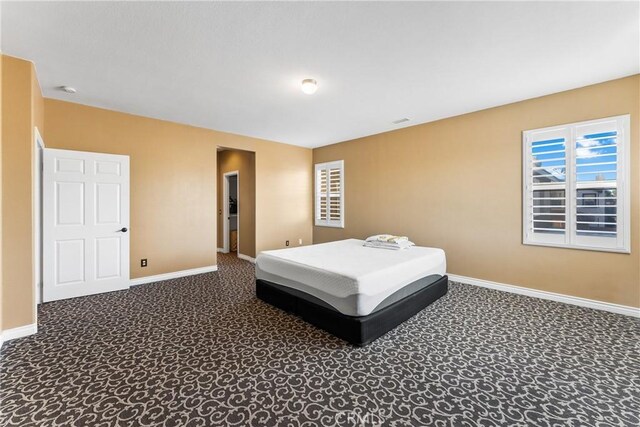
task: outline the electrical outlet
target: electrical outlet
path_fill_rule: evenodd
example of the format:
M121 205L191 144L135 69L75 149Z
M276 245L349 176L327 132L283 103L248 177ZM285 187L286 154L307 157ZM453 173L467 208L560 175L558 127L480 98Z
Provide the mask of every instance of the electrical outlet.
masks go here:
M147 263L148 265L147 259L141 259L141 267L147 267Z
M301 245L303 244L303 240L302 239L298 239L298 244Z
M288 239L285 243L285 247L286 245L288 247L290 243L289 244L289 240Z

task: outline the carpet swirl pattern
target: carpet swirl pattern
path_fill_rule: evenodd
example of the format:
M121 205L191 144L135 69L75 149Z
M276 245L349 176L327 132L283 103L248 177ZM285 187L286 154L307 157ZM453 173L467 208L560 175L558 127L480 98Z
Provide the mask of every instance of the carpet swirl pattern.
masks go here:
M636 426L640 424L640 322L633 318L454 283L447 295L374 343L362 348L354 347L255 298L253 264L219 253L219 272L134 287L129 290L44 304L39 307L39 333L3 344L0 356L0 426L419 426Z

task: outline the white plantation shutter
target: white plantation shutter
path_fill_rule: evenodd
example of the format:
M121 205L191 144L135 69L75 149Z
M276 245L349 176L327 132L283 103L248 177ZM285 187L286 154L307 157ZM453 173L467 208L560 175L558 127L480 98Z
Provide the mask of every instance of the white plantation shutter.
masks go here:
M569 135L566 128L554 128L526 132L524 147L525 153L525 225L525 240L534 241L540 243L551 243L562 244L566 242L567 228L566 174L567 160L567 152L566 148Z
M629 116L627 115L523 132L523 243L528 244L558 246L585 249L625 252L630 252L630 200L629 183L630 175L629 152Z
M315 164L315 226L344 227L344 165L343 161Z

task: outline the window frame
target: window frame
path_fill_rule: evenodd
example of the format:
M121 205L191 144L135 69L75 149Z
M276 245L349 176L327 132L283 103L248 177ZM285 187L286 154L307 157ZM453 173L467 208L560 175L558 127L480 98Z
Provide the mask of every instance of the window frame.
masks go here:
M337 160L328 162L318 163L314 165L314 225L320 227L343 228L345 227L345 216L344 195L345 193L344 160ZM336 168L340 170L340 191L339 195L340 205L340 220L331 220L328 212L329 210L329 199L331 194L329 191L329 171ZM327 219L323 220L320 217L320 182L318 178L319 171L323 169L327 170Z
M630 114L603 118L523 131L522 138L522 241L525 245L552 247L631 254L631 171ZM577 161L576 156L576 145L578 138L578 128L616 121L617 140L616 155L616 203L617 207L616 236L616 244L610 246L604 245L604 237L581 236L576 233L577 214L575 196L580 187L575 178ZM565 183L544 187L550 189L563 189L565 193L565 233L560 235L542 234L535 236L530 231L532 222L529 201L533 196L534 186L529 180L532 174L533 161L531 151L532 135L544 133L554 137L562 135L565 139Z

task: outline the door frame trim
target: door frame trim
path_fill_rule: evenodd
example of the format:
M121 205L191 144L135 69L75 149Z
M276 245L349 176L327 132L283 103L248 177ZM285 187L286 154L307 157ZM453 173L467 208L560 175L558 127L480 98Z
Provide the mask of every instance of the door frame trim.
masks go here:
M32 186L32 201L33 257L33 276L34 322L37 326L38 321L37 314L37 306L42 302L43 266L43 152L46 147L37 125L34 129L33 159Z
M229 194L229 177L233 176L237 177L236 183L237 189L237 241L238 251L239 253L240 235L240 177L239 170L223 173L223 253L230 253L229 231L230 223L229 215L230 217Z

